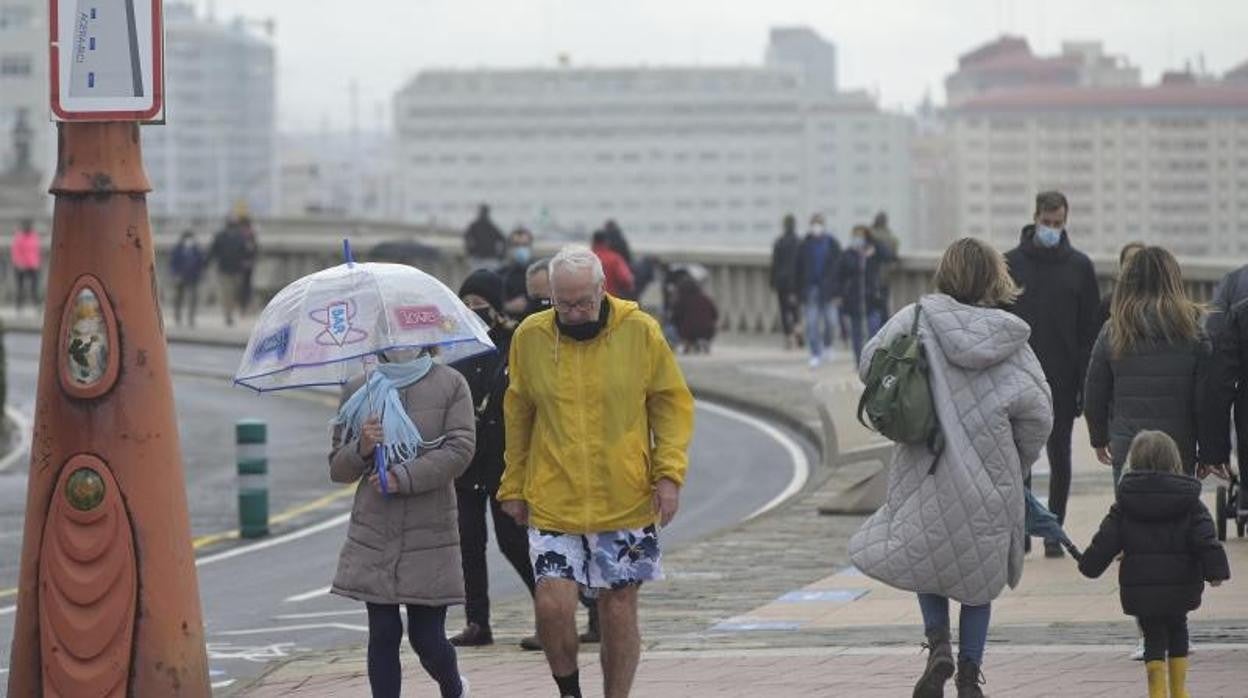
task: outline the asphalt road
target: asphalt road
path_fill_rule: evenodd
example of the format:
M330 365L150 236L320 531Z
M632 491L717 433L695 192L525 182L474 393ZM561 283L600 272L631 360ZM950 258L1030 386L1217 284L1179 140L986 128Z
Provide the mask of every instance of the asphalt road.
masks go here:
M201 592L214 686L222 688L259 673L266 663L295 652L361 643L367 635L362 604L325 594L344 535L350 497L339 497L291 518L260 543L207 546L198 555ZM232 386L220 376L236 369L237 350L176 344L170 350L193 535L200 537L236 527L233 422L249 416L269 422L270 508L275 515L334 493L339 488L328 481L324 463L333 395L327 392L259 396ZM688 481L679 518L663 532L664 545L675 546L732 525L772 503L794 483L795 456L812 458L808 448L787 433L717 406L699 404ZM16 585L26 484L25 461L0 476L0 695L4 694L13 620L13 596L4 594ZM12 333L7 337L9 404L29 416L34 409L38 346L35 336ZM490 549L491 591L494 599L521 593L524 588L499 553ZM453 631L462 623L462 614L453 610L447 626Z

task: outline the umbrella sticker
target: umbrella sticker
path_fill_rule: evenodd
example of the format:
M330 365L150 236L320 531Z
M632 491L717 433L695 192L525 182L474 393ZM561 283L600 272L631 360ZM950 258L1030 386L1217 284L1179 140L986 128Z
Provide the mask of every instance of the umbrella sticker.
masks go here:
M445 319L436 305L422 305L418 306L406 306L395 308L396 319L400 328L407 330L435 327L442 327ZM445 327L445 329L452 329L452 327Z
M284 358L288 350L291 328L289 323L263 338L257 344L253 354L254 360L260 360L270 355L279 360Z
M355 303L348 301L335 301L325 308L312 311L309 315L312 320L325 326L325 330L315 337L316 343L325 346L336 346L340 347L364 341L369 336L366 331L354 327L350 324L357 314Z

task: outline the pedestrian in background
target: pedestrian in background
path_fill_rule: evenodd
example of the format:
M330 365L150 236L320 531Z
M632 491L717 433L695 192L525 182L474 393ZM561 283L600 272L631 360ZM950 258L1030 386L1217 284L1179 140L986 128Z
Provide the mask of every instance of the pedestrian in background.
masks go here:
M210 247L206 264L215 261L219 286L220 301L226 326L233 326L236 313L241 311L243 276L249 251L247 240L236 220L229 220L224 227L215 234Z
M525 285L527 305L521 321L536 313L549 309L551 305L551 298L549 268L550 258L542 258L530 264L526 272L526 280Z
M17 287L16 310L20 313L28 296L32 304L38 305L41 301L40 286L40 272L42 264L42 252L40 235L35 228L32 220L24 219L12 235L10 247L10 260L15 273Z
M797 283L800 241L796 233L796 218L790 213L783 218L783 233L774 241L770 269L770 285L777 298L779 307L781 326L785 339L785 347L789 349L800 346L797 328L800 313L799 292Z
M503 403L508 383L508 357L512 335L509 323L502 310L503 281L490 270L477 270L466 278L459 290L460 299L485 322L496 351L464 359L451 365L467 379L474 406L476 431L476 449L467 471L455 481L466 599L465 610L466 628L450 640L455 646L486 646L494 643L490 617L489 578L486 553L488 540L487 514L492 520L497 546L532 595L534 584L526 530L503 512L496 496L504 465L505 435ZM520 641L524 649L541 650L540 644L534 635Z
M1100 326L1100 293L1091 259L1072 246L1066 229L1069 207L1066 197L1058 191L1046 191L1037 195L1033 224L1023 227L1018 247L1006 254L1011 274L1023 293L1010 309L1031 326L1031 345L1043 367L1052 392L1054 408L1054 424L1047 450L1050 473L1048 508L1064 523L1071 482L1071 452L1074 420L1083 412L1083 390L1087 366ZM1062 557L1065 553L1057 540L1045 540L1045 557Z
M998 308L1011 303L1019 293L999 252L979 239L965 238L950 245L939 262L934 280L937 292L898 312L866 346L859 371L866 382L873 354L913 328L917 313L918 333L928 359L931 394L946 444L935 461L926 444L901 444L895 449L884 504L849 541L850 560L864 574L899 589L917 593L929 650L928 663L912 694L918 698L943 696L943 686L955 672L950 635L950 599L961 603L956 686L960 698L982 698L981 674L993 600L1008 586L1015 587L1021 579L1025 539L1024 477L1039 457L1052 425L1052 403L1042 368L1028 345L1030 330L1024 321Z
M1212 366L1212 346L1202 327L1202 309L1186 296L1178 262L1166 249L1149 245L1129 255L1112 297L1110 319L1098 336L1089 363L1084 394L1088 431L1099 462L1113 468L1113 481L1117 487L1133 439L1142 431L1153 430L1167 433L1177 443L1185 473L1194 474L1201 449L1201 421L1197 414L1205 403Z
M797 273L797 284L804 311L804 332L811 353L810 366L815 369L827 358L831 348L831 341L838 323L838 307L841 302L841 288L837 274L842 250L838 241L825 230L823 215L815 214L811 219L807 234L799 247Z
M1120 249L1119 258L1119 265L1115 277L1115 286L1120 278L1130 257L1136 252L1146 247L1145 243L1132 241L1126 244ZM1113 297L1113 291L1102 296L1100 308L1101 322L1102 329L1111 316Z
M891 281L900 259L900 242L889 226L887 213L881 210L876 216L871 227L871 239L876 248L884 253L877 262L879 266L876 285L878 290L873 305L869 310L868 334L873 335L877 332L885 319L889 317L891 310Z
M656 321L633 303L607 296L602 261L586 247L566 246L549 264L554 310L530 317L516 332L511 345L510 384L506 399L506 467L498 495L504 509L529 530L530 554L537 580L536 607L539 635L560 696L581 698L575 613L581 588L596 592L602 638L601 657L606 698L629 696L640 657L640 635L637 616L639 586L662 577L659 527L668 525L677 513L693 425L693 398Z
M1205 477L1213 469L1224 479L1230 480L1229 462L1233 446L1237 448L1239 475L1238 502L1228 502L1234 516L1248 517L1248 489L1244 486L1248 481L1248 298L1233 306L1217 324L1221 329L1221 335L1212 339L1215 350L1214 371L1207 383L1209 387L1200 420L1205 441L1201 445L1201 478ZM1232 445L1231 434L1236 437Z
M873 238L871 229L861 225L854 228L850 244L841 254L836 276L840 285L840 314L850 326L850 340L856 363L861 360L863 345L868 328L871 324L882 325L884 321L875 319L874 313L881 312L884 302L881 297L880 278L882 265L892 261L891 252L888 247L877 245Z
M506 261L497 271L502 281L503 308L509 317L518 318L522 316L528 304L526 292L526 277L529 266L532 262L533 246L534 239L532 233L524 227L516 227L507 238Z
M608 234L604 229L594 233L592 239L592 250L601 262L605 276L605 291L612 296L623 299L630 299L634 291L634 280L630 266L625 257L611 245Z
M171 255L171 268L175 285L175 323L181 326L185 318L190 327L194 328L198 302L198 289L205 263L205 255L195 238L194 232L188 229L183 232Z
M245 315L250 314L254 292L254 274L259 255L258 236L256 228L251 219L245 213L238 216L236 224L242 240L243 250L239 280L239 304L240 314Z
M673 315L683 353L709 353L711 343L715 336L719 319L718 309L701 284L690 275L685 277L679 282Z
M350 522L331 592L366 604L369 625L367 667L373 697L400 698L402 673L399 651L404 632L399 606L406 605L408 638L427 673L438 683L442 698L467 696L467 683L459 674L456 652L444 633L447 607L465 602L454 482L469 466L475 449L475 424L472 397L464 377L454 369L435 363L432 351L403 349L384 352L367 380L359 375L344 385L339 413L335 419L329 463L331 481L356 485ZM386 493L373 465L376 448L388 448ZM372 404L401 405L377 417ZM387 435L400 434L401 444L383 445ZM399 453L417 453L406 461Z
M1135 618L1143 633L1149 698L1187 698L1189 639L1186 614L1200 607L1205 581L1216 587L1230 578L1229 561L1217 537L1213 519L1200 499L1201 483L1189 474L1179 447L1169 435L1159 431L1142 431L1135 436L1125 459L1128 469L1119 483L1115 500L1079 564L1080 571L1091 579L1101 576L1121 553L1118 581L1123 612Z
M494 268L503 257L506 246L506 241L502 233L490 218L490 207L484 203L479 206L477 216L464 232L465 250L471 269L486 268Z

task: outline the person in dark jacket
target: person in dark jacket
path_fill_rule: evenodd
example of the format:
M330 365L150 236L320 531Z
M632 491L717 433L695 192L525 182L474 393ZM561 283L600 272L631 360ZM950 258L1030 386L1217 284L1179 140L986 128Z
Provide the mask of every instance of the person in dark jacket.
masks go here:
M1110 320L1098 337L1090 360L1084 394L1086 417L1092 445L1100 462L1114 468L1114 482L1118 484L1131 442L1140 431L1158 429L1177 441L1185 472L1193 475L1201 448L1207 442L1197 430L1207 428L1197 414L1205 403L1212 366L1212 346L1202 327L1202 309L1186 297L1178 261L1164 248L1149 246L1130 255L1114 293Z
M719 315L715 303L692 276L685 276L678 285L673 317L684 353L709 353L711 342L715 336Z
M870 228L861 225L854 228L850 245L841 254L838 267L837 278L840 285L840 314L850 325L850 338L856 363L861 361L861 354L871 313L884 305L881 283L881 268L893 260L891 249L887 246L876 244Z
M503 309L512 319L522 319L528 304L526 292L526 275L532 260L533 234L525 227L517 227L507 238L507 260L497 271L503 282Z
M790 214L783 219L783 233L774 241L770 270L770 284L778 299L781 324L785 339L785 348L793 348L801 345L797 333L800 306L798 296L797 277L798 255L800 242L796 232L796 221L794 215Z
M1089 358L1100 327L1100 294L1092 262L1086 255L1074 249L1065 230L1069 209L1065 195L1052 191L1037 195L1034 223L1022 229L1020 245L1006 254L1012 277L1024 292L1010 309L1031 326L1030 343L1044 370L1052 392L1054 407L1054 425L1047 448L1050 471L1049 509L1064 523L1071 478L1071 447L1074 421L1082 411L1082 391ZM1060 557L1064 554L1057 540L1045 540L1045 556Z
M179 326L183 324L184 306L187 311L186 317L190 327L194 328L198 301L198 289L205 263L204 253L197 242L193 231L185 230L171 256L171 269L175 283L175 321Z
M477 217L464 232L465 250L473 268L492 267L494 262L502 258L507 244L502 233L490 218L490 210L488 205L480 204Z
M810 364L813 369L822 363L826 351L831 347L830 338L838 324L838 306L841 302L837 271L842 250L838 241L825 231L823 215L816 214L812 217L808 232L799 247L797 271L797 288L804 311L804 331L811 354Z
M1079 571L1092 579L1101 576L1121 552L1119 571L1120 599L1124 613L1135 617L1144 635L1144 652L1150 697L1167 697L1167 667L1169 697L1186 697L1187 656L1189 648L1186 614L1199 608L1205 581L1216 587L1230 578L1229 561L1216 536L1214 521L1200 499L1201 485L1197 479L1183 473L1184 465L1175 441L1160 431L1143 431L1133 439L1128 457L1129 469L1121 481L1115 500L1079 564Z
M1243 301L1248 299L1248 264L1225 275L1215 289L1206 321L1206 330L1215 341L1221 336L1231 309Z
M249 252L248 240L237 220L231 220L219 231L215 234L210 247L206 264L216 261L221 305L226 325L232 327L236 313L241 308L244 278Z
M1141 242L1129 242L1120 249L1119 259L1118 278L1120 278L1130 256L1147 246ZM1111 315L1113 294L1112 292L1103 295L1101 299L1100 312L1101 320L1099 325L1103 328Z
M505 430L503 419L503 401L508 385L508 354L512 333L502 312L503 282L497 274L487 270L478 270L467 276L460 289L459 296L490 328L490 337L498 351L465 359L452 365L468 382L476 417L476 449L467 471L455 481L465 590L467 627L449 640L456 646L482 646L492 644L486 546L488 541L487 512L491 515L498 547L532 594L535 589L526 530L504 513L495 497L504 468ZM542 647L535 636L523 638L521 647L539 651Z
M1215 354L1213 374L1208 381L1208 395L1201 417L1202 426L1207 427L1207 440L1202 445L1202 477L1215 470L1223 479L1229 479L1229 465L1232 446L1230 436L1233 428L1238 449L1239 477L1239 501L1233 504L1239 516L1248 516L1248 493L1243 485L1248 482L1248 297L1231 307L1219 324L1222 333L1213 339Z

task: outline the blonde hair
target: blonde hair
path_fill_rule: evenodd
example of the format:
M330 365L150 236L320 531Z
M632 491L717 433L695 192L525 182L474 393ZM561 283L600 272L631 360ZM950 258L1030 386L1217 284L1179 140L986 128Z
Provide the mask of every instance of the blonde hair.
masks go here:
M1127 459L1129 470L1133 472L1156 472L1182 474L1184 472L1181 456L1176 442L1166 432L1147 430L1139 432L1132 442Z
M1001 307L1013 303L1022 292L1011 277L1004 255L987 243L975 238L968 237L957 240L946 249L937 267L934 283L938 291L953 298L962 304L988 307Z
M1113 294L1108 336L1113 357L1122 357L1146 342L1161 341L1170 344L1194 341L1200 336L1203 307L1189 299L1183 286L1180 267L1173 255L1162 247L1148 246L1129 254Z

